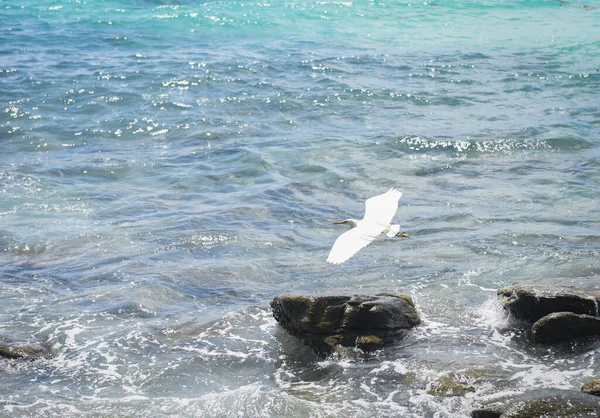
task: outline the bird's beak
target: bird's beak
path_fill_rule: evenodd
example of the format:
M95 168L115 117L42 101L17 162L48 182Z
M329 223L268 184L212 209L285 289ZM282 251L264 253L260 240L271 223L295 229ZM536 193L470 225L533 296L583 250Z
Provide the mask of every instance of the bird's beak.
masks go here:
M401 233L398 233L395 235L399 237L410 238L410 237L407 233L403 232Z
M344 224L348 222L346 221L338 221L336 222L332 222L332 224L337 224L335 225L340 224Z

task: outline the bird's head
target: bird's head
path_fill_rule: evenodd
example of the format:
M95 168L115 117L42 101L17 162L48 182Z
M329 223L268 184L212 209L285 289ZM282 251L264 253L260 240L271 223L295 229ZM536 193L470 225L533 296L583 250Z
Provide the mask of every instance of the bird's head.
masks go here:
M396 235L397 237L410 238L410 236L405 232L400 232L402 233L397 233Z
M356 227L358 223L358 220L352 219L348 219L344 220L331 223L336 225L341 224L347 224L351 226L352 227Z

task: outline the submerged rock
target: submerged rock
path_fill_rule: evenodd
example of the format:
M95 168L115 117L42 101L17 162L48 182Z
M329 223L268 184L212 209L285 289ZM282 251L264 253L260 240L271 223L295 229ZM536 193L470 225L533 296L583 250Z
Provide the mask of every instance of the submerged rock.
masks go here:
M582 314L577 314L570 312L556 312L545 316L537 321L532 327L532 334L534 342L543 343L554 343L582 337L593 336L600 336L600 317L598 317Z
M325 294L319 293L290 293L274 298L271 305L275 319L286 331L302 340L320 354L330 354L339 346L352 347L356 346L366 351L371 351L380 348L405 334L407 330L422 322L409 295L383 293L370 295L350 293Z
M429 395L444 397L465 396L467 393L476 391L475 386L484 374L483 372L474 370L469 370L461 372L453 372L444 375L431 384L427 391Z
M596 396L600 396L600 380L596 379L591 380L591 381L584 383L581 389L582 392Z
M472 418L531 418L535 417L558 418L573 418L596 417L600 416L600 402L593 396L575 391L556 390L546 389L548 390L532 391L516 396L514 399L508 400L503 404L495 403L493 405L474 410L470 413Z
M542 417L571 418L600 417L600 405L596 400L590 399L577 399L571 396L567 397L558 397L547 397L535 399L530 399L511 402L499 417L504 418L519 418Z
M4 344L0 344L0 358L13 359L28 359L30 360L40 358L48 357L49 353L45 350L40 348L28 347L22 347L12 346Z

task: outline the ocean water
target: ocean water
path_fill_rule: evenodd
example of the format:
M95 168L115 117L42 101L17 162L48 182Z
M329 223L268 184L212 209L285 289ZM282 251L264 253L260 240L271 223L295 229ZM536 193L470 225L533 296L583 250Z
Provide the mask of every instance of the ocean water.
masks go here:
M81 0L65 1L0 0L0 337L16 345L46 348L52 358L21 362L0 360L0 417L122 417L464 417L477 403L533 388L578 389L584 381L600 377L600 345L530 346L498 308L495 291L508 284L534 278L599 276L600 267L600 2L546 1L230 1ZM413 296L424 323L396 345L371 355L320 359L277 326L268 308L271 298L286 291L319 291L327 288L406 292ZM363 215L364 200L394 186L404 191L396 218L411 240L378 240L338 267L325 262L330 247L343 229L330 222ZM433 397L427 391L442 374L475 369L486 377L463 397Z

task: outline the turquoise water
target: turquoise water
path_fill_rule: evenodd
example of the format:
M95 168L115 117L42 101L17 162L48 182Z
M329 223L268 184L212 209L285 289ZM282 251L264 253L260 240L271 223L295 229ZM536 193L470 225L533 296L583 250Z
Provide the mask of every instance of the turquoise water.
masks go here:
M0 317L0 336L20 345L49 348L52 359L17 363L0 360L0 416L351 416L464 417L477 402L536 387L579 389L583 381L600 376L599 344L572 348L531 347L511 330L495 302L495 289L529 278L598 276L600 269L600 9L600 2L517 1L351 2L252 2L66 1L42 2L0 0ZM411 293L425 323L397 345L367 358L319 359L276 326L267 303L285 290L360 289ZM362 215L364 200L395 185L404 192L396 218L412 240L376 241L340 267L325 263L330 247L342 230L330 222ZM426 391L442 373L476 369L490 377L464 398L435 398Z

